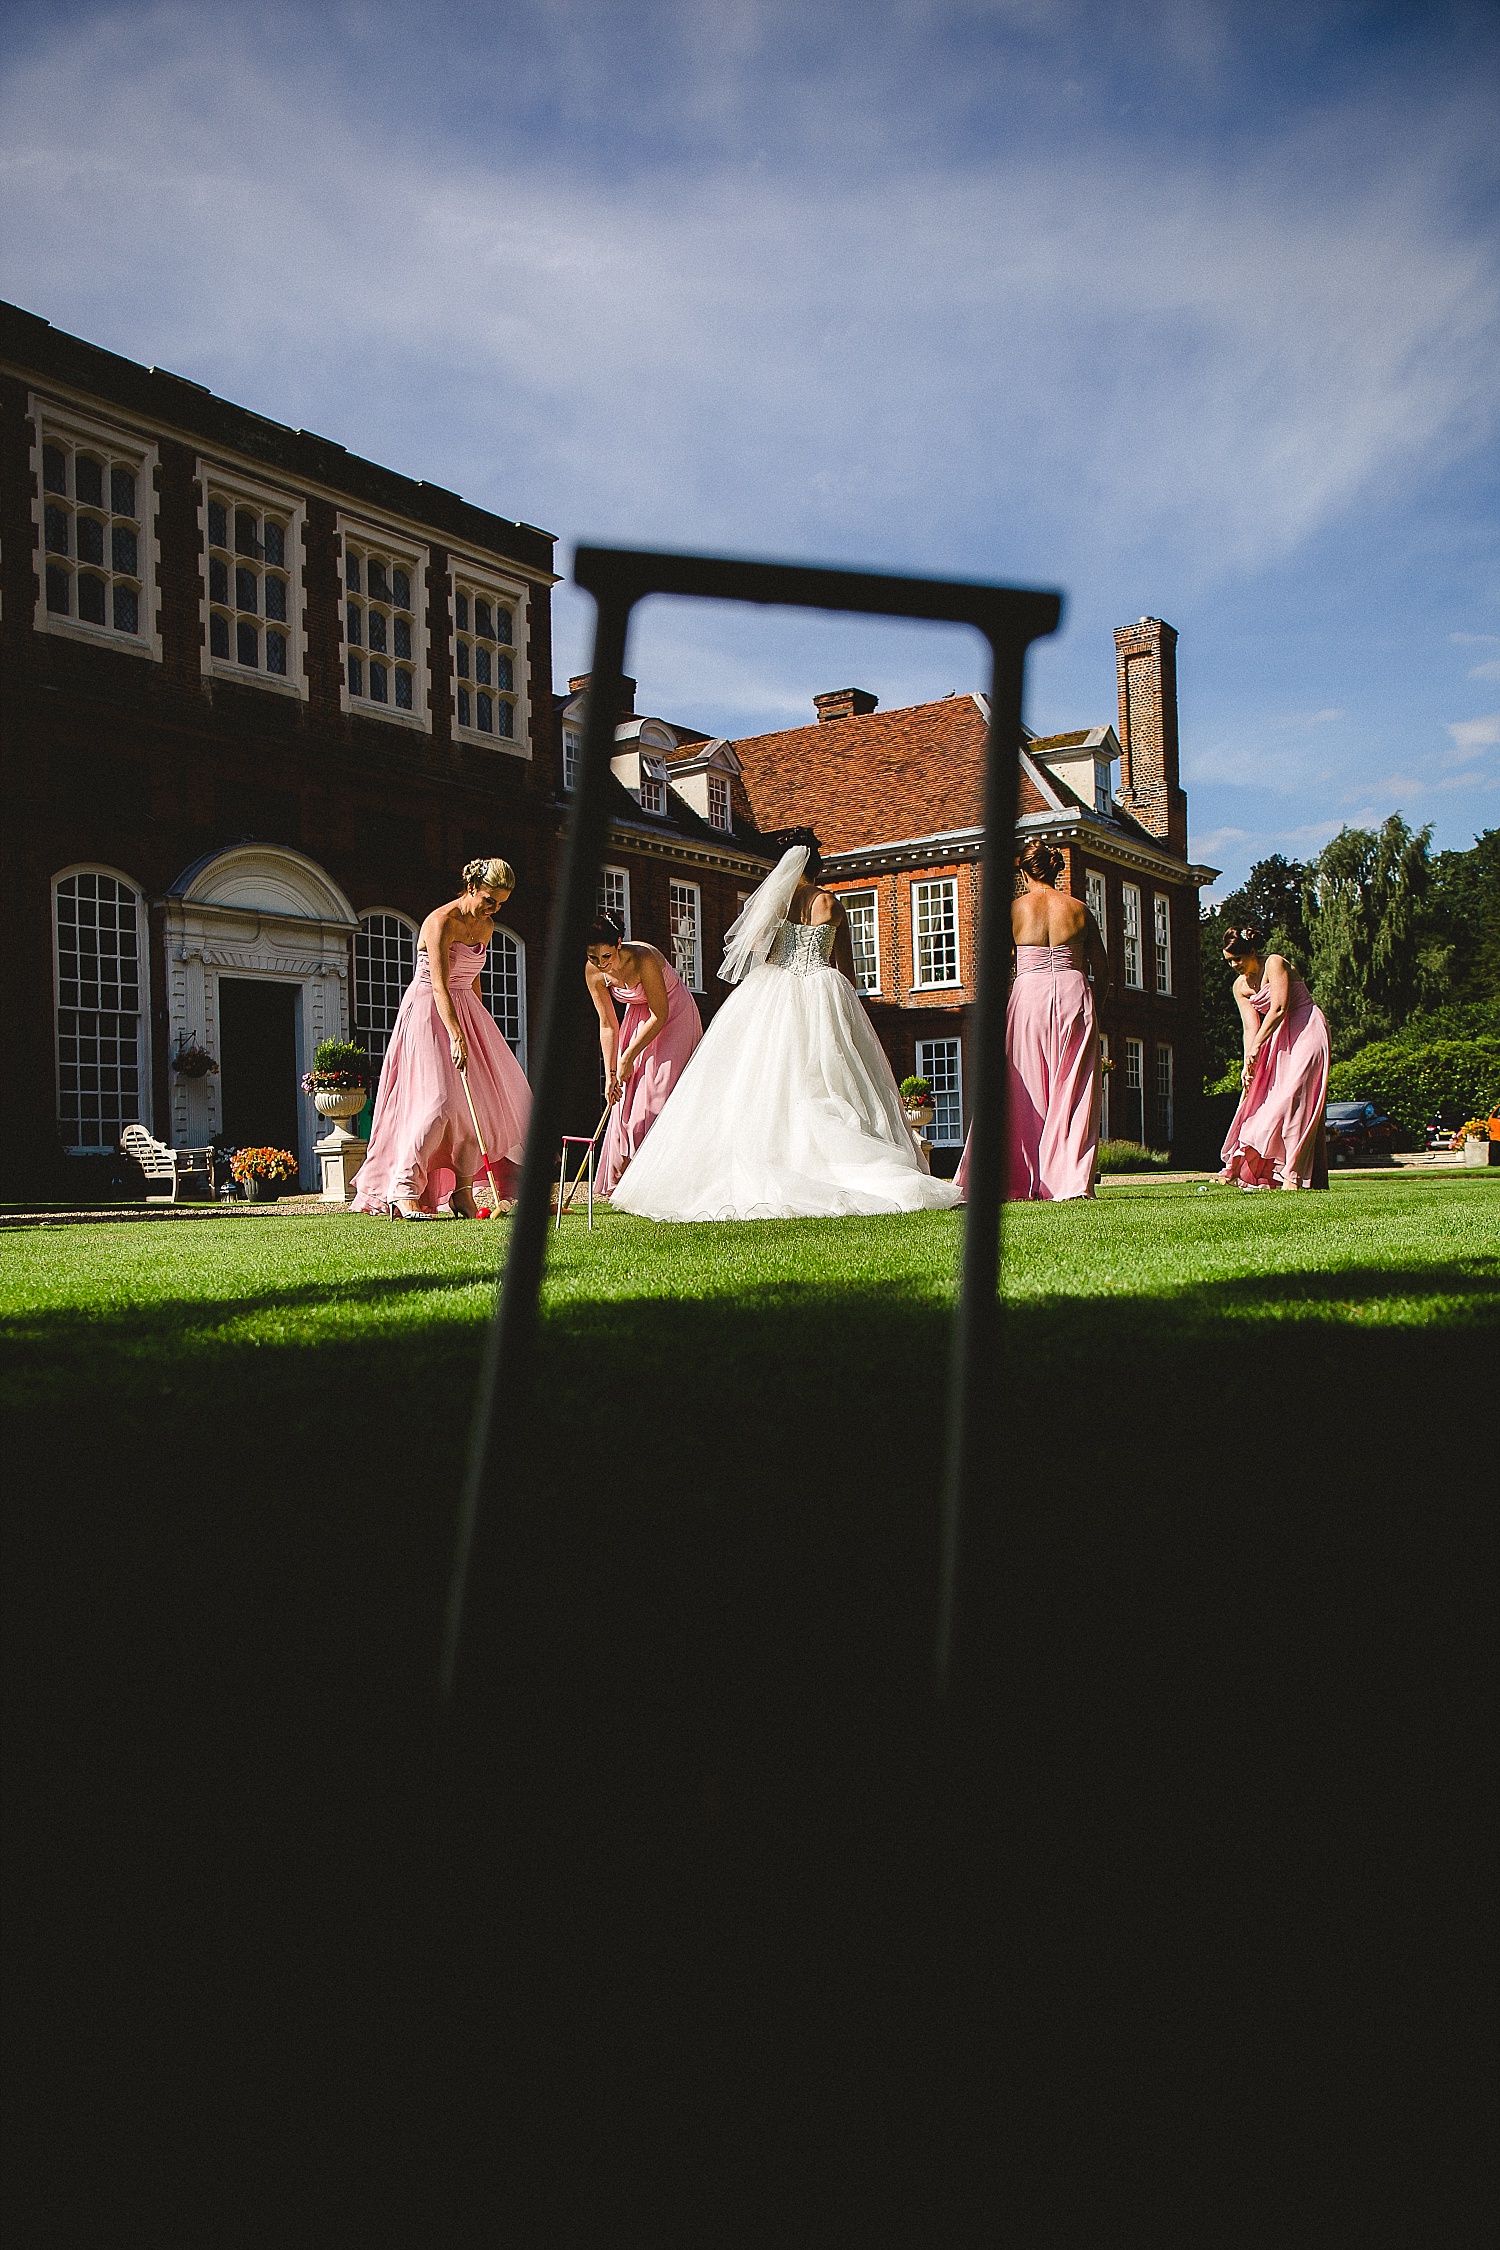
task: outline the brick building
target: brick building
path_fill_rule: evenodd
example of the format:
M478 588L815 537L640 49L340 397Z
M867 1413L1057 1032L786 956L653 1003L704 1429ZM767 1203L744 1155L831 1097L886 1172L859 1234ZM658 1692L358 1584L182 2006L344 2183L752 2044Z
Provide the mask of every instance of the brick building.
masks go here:
M315 1115L296 1082L319 1038L351 1032L381 1052L411 967L420 918L455 889L466 859L499 851L519 873L488 967L489 1002L524 1065L564 811L551 686L552 536L350 455L333 441L267 421L164 371L139 367L8 306L0 310L0 463L3 467L0 765L5 807L5 1143L23 1193L90 1193L124 1123L137 1117L169 1143L269 1142L298 1152L303 1186L315 1185ZM196 1041L217 1059L217 1074L181 1076L172 1058Z
M815 698L816 724L736 741L736 810L764 830L805 822L817 831L825 854L825 882L841 894L850 917L860 986L898 1078L914 1071L933 1081L937 1116L931 1132L938 1168L952 1169L967 1126L966 1070L977 948L987 698L974 694L884 713L866 691L846 689ZM1064 854L1061 887L1089 901L1109 948L1115 988L1100 1017L1105 1054L1115 1066L1104 1081L1104 1136L1194 1148L1203 1080L1197 891L1216 872L1187 862L1186 799L1179 783L1174 629L1146 618L1116 633L1120 734L1108 725L1024 742L1020 786L1020 833L1046 835Z

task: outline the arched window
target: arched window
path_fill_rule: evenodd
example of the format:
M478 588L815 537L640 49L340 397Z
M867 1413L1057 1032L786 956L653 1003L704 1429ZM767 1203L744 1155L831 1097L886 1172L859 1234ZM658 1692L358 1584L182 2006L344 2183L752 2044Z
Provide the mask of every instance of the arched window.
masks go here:
M387 911L363 915L353 940L354 990L354 1039L366 1048L375 1064L383 1060L403 994L414 976L417 929L406 918Z
M526 1069L526 1023L525 950L523 942L497 925L494 929L478 984L480 998L499 1026L522 1068Z
M115 1152L125 1124L150 1121L146 1090L144 1015L146 979L143 904L139 891L127 878L105 869L73 870L54 879L54 911L58 1120L61 1143L70 1155Z

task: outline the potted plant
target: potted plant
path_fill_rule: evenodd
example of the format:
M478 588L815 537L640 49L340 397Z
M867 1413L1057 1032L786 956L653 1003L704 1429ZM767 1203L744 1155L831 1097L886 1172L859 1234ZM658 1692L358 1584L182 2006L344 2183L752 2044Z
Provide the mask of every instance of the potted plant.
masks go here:
M909 1076L901 1082L899 1090L909 1123L920 1130L933 1122L935 1113L931 1097L932 1093L931 1082L923 1076Z
M296 1158L290 1151L261 1147L240 1149L234 1152L231 1164L232 1176L241 1185L246 1201L276 1201L284 1183L296 1179L299 1166Z
M352 1042L330 1038L320 1043L315 1051L312 1069L303 1075L301 1088L313 1096L318 1114L326 1118L344 1120L357 1115L365 1106L373 1073L368 1051Z
M184 1034L172 1059L172 1068L178 1077L189 1080L198 1080L209 1074L217 1074L219 1065L212 1055L191 1036Z
M1475 1117L1465 1121L1457 1137L1463 1162L1467 1166L1488 1166L1500 1157L1500 1144L1492 1136L1492 1119Z

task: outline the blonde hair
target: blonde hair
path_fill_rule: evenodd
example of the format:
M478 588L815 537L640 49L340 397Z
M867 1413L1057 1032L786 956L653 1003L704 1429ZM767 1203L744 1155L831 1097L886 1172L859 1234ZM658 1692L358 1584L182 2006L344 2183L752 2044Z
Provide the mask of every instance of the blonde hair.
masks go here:
M466 864L462 870L462 880L467 888L485 887L513 892L516 886L515 873L509 862L499 857L478 858Z

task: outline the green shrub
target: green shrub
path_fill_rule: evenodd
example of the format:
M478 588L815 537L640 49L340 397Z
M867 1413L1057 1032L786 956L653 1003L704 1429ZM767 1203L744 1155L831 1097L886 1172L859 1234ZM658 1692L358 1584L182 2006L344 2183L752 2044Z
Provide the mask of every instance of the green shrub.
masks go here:
M326 1039L317 1046L313 1060L313 1070L322 1073L338 1072L369 1075L370 1070L370 1058L366 1049L356 1043L339 1039Z
M1100 1143L1098 1150L1098 1165L1101 1172L1137 1172L1167 1168L1170 1152L1148 1148L1137 1142L1126 1140L1110 1140Z
M1500 1100L1500 1037L1487 1036L1473 1039L1444 1039L1414 1048L1394 1039L1373 1043L1331 1069L1329 1083L1329 1100L1372 1101L1411 1136L1421 1137L1428 1122L1443 1108L1457 1109L1464 1115L1488 1115Z

